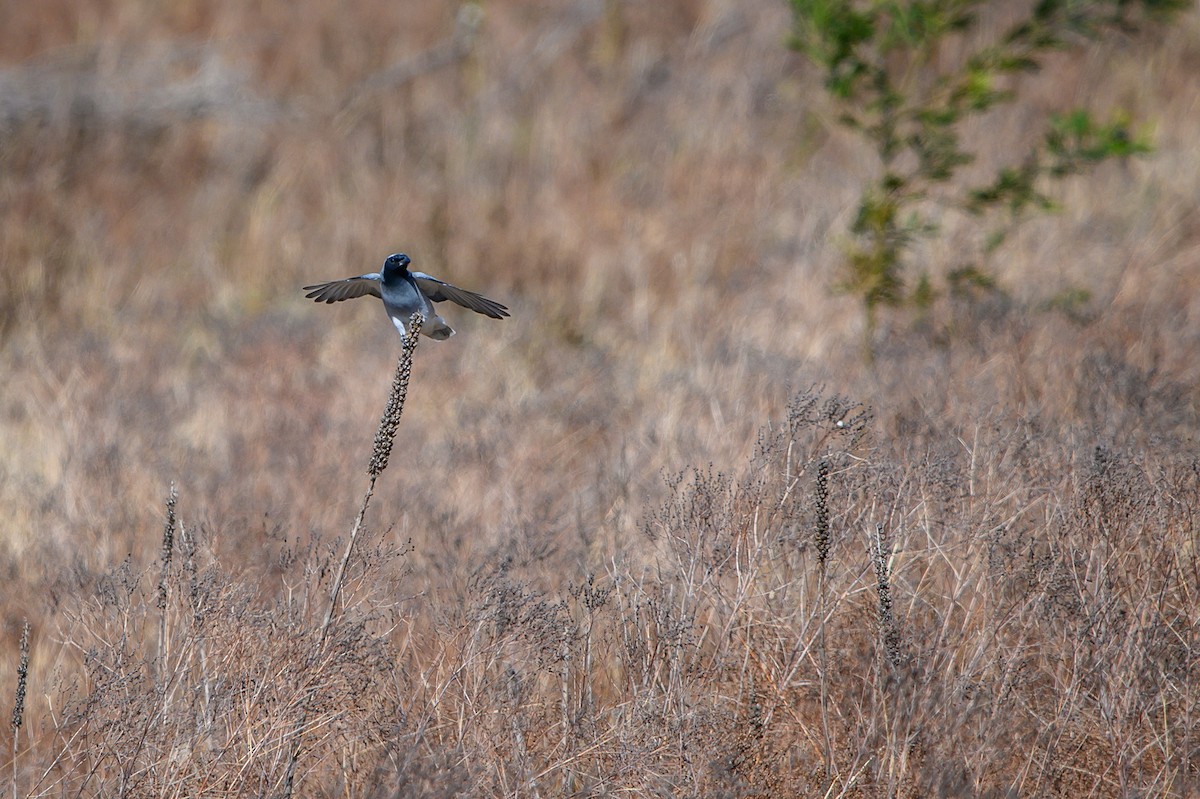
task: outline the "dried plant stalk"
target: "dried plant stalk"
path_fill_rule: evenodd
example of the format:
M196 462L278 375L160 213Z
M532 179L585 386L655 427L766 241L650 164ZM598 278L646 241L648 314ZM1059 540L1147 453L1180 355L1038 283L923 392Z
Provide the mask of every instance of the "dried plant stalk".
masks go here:
M873 540L873 557L876 575L880 626L886 655L889 662L893 668L899 669L904 660L899 629L893 613L890 583L890 572L889 559L891 555L890 544L884 540L883 524L877 524Z
M406 398L413 357L424 318L420 313L414 313L410 319L409 334L405 339L404 346L397 365L388 401L375 438L372 458L368 468L372 488L376 477L387 467L394 440Z
M320 643L324 644L336 613L342 585L378 477L387 466L406 399L413 359L424 318L419 312L412 315L392 384L387 405L381 418L374 442L373 453L368 469L369 483L354 523L333 584L329 605L320 630ZM299 758L302 734L307 722L307 708L293 731L294 743L288 767L283 795L290 798L293 794L295 769Z
M12 748L12 789L14 799L18 798L18 769L19 735L23 722L28 678L30 625L27 619L23 622L17 678L17 683L11 721L13 731Z

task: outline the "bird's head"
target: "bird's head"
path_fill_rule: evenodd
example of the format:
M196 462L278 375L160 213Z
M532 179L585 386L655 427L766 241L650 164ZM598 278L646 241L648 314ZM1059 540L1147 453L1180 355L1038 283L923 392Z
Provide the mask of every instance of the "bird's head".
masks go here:
M396 271L401 273L405 272L411 263L411 259L405 253L395 253L388 256L384 265L384 271L389 272Z

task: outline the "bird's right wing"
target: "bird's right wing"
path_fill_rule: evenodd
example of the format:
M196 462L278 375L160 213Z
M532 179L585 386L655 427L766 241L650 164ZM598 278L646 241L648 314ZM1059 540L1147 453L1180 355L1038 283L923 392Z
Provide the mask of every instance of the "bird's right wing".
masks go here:
M367 295L382 296L380 286L383 277L378 272L304 287L304 291L308 292L305 296L317 302L333 303Z

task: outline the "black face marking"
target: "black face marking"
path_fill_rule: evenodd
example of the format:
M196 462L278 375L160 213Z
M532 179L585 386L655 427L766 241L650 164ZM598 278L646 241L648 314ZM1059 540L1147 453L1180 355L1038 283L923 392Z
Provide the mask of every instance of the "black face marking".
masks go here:
M386 258L384 266L385 270L406 270L411 260L405 253L393 253Z

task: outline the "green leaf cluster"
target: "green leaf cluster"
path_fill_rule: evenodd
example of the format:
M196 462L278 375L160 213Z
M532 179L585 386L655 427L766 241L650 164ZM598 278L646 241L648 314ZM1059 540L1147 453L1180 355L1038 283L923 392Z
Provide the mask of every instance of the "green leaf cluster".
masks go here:
M1150 142L1134 132L1127 114L1100 121L1085 109L1066 109L1047 118L1045 134L1037 144L978 185L958 185L959 170L973 161L974 154L962 141L964 122L1016 99L1020 74L1038 70L1051 53L1112 33L1134 31L1150 18L1166 16L1191 6L1188 0L1037 0L996 36L986 39L979 29L979 17L989 4L986 0L789 0L793 14L790 45L823 69L825 87L840 105L840 121L867 139L880 159L883 176L864 188L851 230L842 289L861 298L866 315L869 345L879 307L928 307L939 294L926 269L913 278L909 262L917 239L937 236L938 225L927 209L936 194L937 208L955 210L975 218L1002 216L1008 229L1030 212L1051 212L1057 207L1047 192L1052 181L1087 170L1106 160L1150 152ZM981 263L957 265L945 279L953 295L964 285L991 290L998 286ZM1004 242L1005 226L985 236L984 256ZM943 57L949 44L968 47L963 58Z

